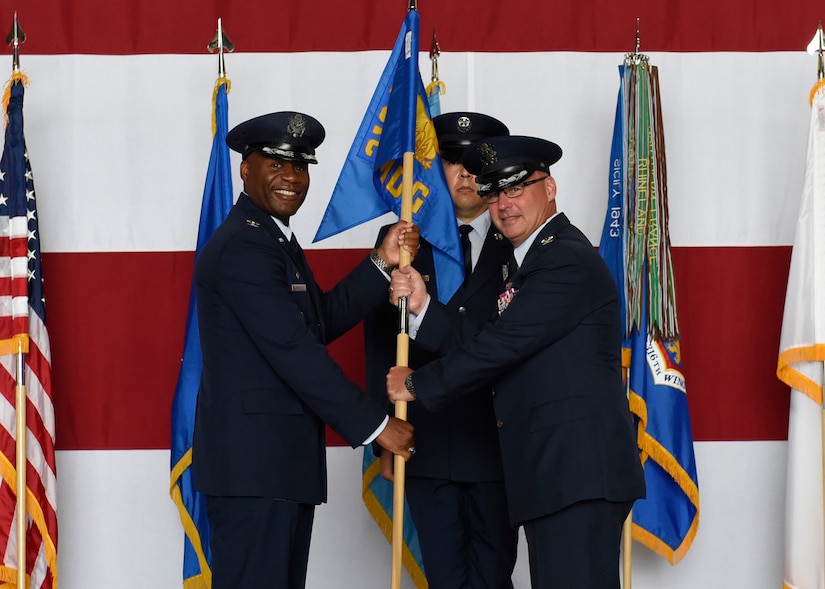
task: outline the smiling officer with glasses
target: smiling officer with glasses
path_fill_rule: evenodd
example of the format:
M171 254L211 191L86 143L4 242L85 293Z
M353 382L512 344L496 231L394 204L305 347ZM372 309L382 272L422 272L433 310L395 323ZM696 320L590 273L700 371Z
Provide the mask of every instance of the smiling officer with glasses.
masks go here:
M413 371L405 367L393 367L387 377L388 397L393 401L417 401L431 411L486 382L492 383L510 520L514 526L523 526L528 544L532 588L618 589L621 529L635 499L645 496L645 483L621 371L622 328L617 287L608 268L588 239L556 207L556 182L548 169L563 155L560 146L540 138L511 136L490 138L470 145L461 162L477 178L479 196L486 201L495 227L512 242L518 269L507 273L498 306L499 317L478 332L426 296L421 277L411 266L393 273L393 283L412 291L407 303L414 317L409 330L416 343L441 355L439 359Z

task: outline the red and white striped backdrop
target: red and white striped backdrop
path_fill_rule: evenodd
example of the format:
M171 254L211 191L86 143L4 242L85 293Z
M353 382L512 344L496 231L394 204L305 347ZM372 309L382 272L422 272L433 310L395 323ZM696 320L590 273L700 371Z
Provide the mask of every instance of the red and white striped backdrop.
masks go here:
M43 0L31 7L0 0L0 34L9 30L14 9L28 38L21 48L21 64L31 80L24 109L26 137L37 186L57 425L60 587L176 587L180 577L180 527L167 493L170 407L181 351L199 209L210 144L210 102L218 59L205 50L219 18L238 51L227 56L230 125L265 112L295 108L318 117L327 129L307 201L292 223L323 286L330 285L370 247L381 219L321 243L310 244L352 139L407 9L405 0L332 2L246 2ZM566 153L555 169L560 207L597 244L605 208L609 149L618 83L617 66L634 45L637 16L640 20L642 50L659 66L668 162L671 224L683 357L699 471L703 515L696 543L684 561L674 568L637 549L636 586L767 588L781 586L781 537L789 391L774 377L784 295L804 168L810 86L816 81L816 60L804 51L825 11L810 2L706 0L690 3L526 0L443 2L420 0L422 49L435 26L442 51L438 69L447 87L441 108L482 110L505 121L514 133L543 136L559 143ZM345 448L330 448L330 505L319 509L308 586L383 587L385 577L357 564L363 556L382 570L383 543L358 499L359 454ZM364 381L359 328L331 348L350 376ZM519 587L527 584L526 553L519 563ZM422 74L429 79L429 61L422 55Z

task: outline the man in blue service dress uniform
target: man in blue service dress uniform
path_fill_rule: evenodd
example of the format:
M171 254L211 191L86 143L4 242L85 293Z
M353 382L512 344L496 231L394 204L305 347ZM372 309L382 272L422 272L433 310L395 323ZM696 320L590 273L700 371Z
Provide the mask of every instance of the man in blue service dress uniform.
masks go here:
M288 224L305 199L309 185L308 164L316 164L315 149L323 140L325 131L316 119L297 112L278 112L251 119L230 130L225 140L232 149L243 154L240 172L245 191L200 254L194 268L203 368L196 412L193 448L193 465L196 488L207 496L207 514L211 529L213 589L303 589L315 506L326 500L325 421L353 446L374 442L408 460L414 450L411 424L388 416L384 408L349 381L328 354L324 345L352 327L378 304L386 304L387 282L385 272L398 264L400 247L416 251L419 232L410 222L393 225L383 243L330 292L322 293Z
M411 268L394 272L392 286L411 290L410 311L416 315L410 327L411 338L444 357L412 372L408 367L394 367L386 379L390 400L417 401L433 411L485 383L492 382L511 523L523 526L528 544L532 589L619 589L618 563L622 524L636 499L644 496L644 479L621 372L621 318L617 288L607 266L584 235L556 207L556 184L548 169L563 154L556 144L534 137L496 137L476 143L465 152L463 165L478 177L479 195L486 200L494 224L514 246L514 259L498 301L500 317L483 330L454 321L455 314L423 295L422 278Z
M429 589L512 589L511 575L516 561L518 536L508 519L501 461L492 395L489 385L483 385L436 411L430 411L419 403L408 405L408 421L414 425L417 451L406 467L406 497L418 536ZM496 299L502 283L502 265L506 263L512 251L510 244L492 225L486 204L478 197L475 179L460 163L464 150L478 139L509 133L507 127L495 118L471 111L441 114L433 119L444 169L462 239L465 261L465 282L446 305L450 313L460 314L479 328L496 317ZM398 323L397 308L387 305L372 313L364 322L368 392L389 405L386 396L386 373L395 363L395 341ZM426 291L436 299L437 290L431 244L422 239L420 250L413 264L420 274L427 276ZM411 343L408 365L416 369L437 357ZM382 474L391 479L392 455L385 451L382 456ZM386 230L386 226L379 235L379 244Z

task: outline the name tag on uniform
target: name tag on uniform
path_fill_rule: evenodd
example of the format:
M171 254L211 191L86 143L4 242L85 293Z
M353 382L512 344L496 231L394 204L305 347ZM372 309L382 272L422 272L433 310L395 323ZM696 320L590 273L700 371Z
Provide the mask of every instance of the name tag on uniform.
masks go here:
M307 285L305 284L290 284L291 292L306 292L307 290Z

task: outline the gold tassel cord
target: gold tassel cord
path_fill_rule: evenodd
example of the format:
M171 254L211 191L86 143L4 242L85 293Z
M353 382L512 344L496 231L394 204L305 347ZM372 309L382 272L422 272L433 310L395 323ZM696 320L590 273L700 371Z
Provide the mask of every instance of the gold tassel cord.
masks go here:
M12 85L16 83L21 83L25 86L28 86L29 80L25 73L18 70L13 73L10 79L6 82L3 93L2 104L4 119L4 129L8 124L8 109L10 98Z
M213 91L212 104L212 134L213 138L217 130L216 110L217 102L217 95L218 91L222 85L226 85L226 93L229 94L231 87L231 81L223 75L217 78Z

